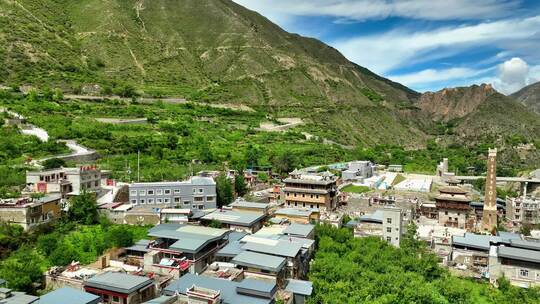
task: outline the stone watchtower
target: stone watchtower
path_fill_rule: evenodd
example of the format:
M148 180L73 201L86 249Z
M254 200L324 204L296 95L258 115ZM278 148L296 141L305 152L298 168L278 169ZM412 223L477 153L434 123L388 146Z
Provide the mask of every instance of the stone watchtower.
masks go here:
M496 203L497 198L496 187L496 161L497 149L489 149L488 153L487 172L485 187L485 195L483 211L482 224L482 229L486 231L490 231L497 226L497 207Z

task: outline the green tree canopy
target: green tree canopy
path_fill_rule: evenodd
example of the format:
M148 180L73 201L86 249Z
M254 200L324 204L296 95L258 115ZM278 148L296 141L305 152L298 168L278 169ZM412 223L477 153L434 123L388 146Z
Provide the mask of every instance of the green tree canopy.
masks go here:
M83 224L88 225L97 223L98 219L97 203L94 195L88 192L84 192L79 195L71 198L68 212L68 216L69 220Z

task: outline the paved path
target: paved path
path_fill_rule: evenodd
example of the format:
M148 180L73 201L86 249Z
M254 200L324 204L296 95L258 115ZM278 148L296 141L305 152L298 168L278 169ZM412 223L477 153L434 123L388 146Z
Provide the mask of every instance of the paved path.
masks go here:
M32 160L31 164L33 165L40 166L42 162L51 159L55 158L66 159L87 156L91 156L97 153L96 151L85 147L81 145L74 140L59 140L56 142L63 142L71 151L71 153L55 155L36 160ZM21 133L28 135L35 136L39 138L43 142L47 142L49 139L49 135L47 131L31 124L26 124L21 127ZM2 108L0 108L0 112L5 112L14 117L20 119L25 120L24 116L18 113Z

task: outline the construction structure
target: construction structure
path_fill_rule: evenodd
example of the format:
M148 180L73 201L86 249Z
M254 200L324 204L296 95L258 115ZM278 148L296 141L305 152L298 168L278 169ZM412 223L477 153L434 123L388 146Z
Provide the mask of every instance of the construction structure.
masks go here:
M496 161L497 149L489 149L488 153L487 172L485 188L485 195L483 212L482 221L482 230L487 231L491 231L497 227L497 209L496 174Z

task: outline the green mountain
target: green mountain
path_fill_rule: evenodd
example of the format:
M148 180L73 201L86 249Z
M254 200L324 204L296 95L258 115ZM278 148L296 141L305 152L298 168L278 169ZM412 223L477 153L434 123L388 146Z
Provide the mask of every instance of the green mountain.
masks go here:
M524 105L530 108L530 109L540 115L540 82L536 83L532 84L523 88L519 91L512 94L509 96L520 102Z
M243 104L271 117L300 117L306 123L298 129L347 145L393 144L409 147L422 147L437 131L439 117L435 106L427 106L431 98L421 98L419 93L377 75L347 60L339 52L317 40L286 32L262 16L228 0L107 0L70 1L66 0L1 0L0 5L0 79L3 85L17 86L27 84L42 87L60 87L66 91L78 92L87 85L96 85L106 93L131 85L144 96L173 96L201 102ZM477 122L458 114L460 128L482 135L485 129L476 129ZM521 119L521 112L513 108L517 116L512 116L516 123ZM482 102L465 114L472 116ZM526 127L523 136L530 136L532 130ZM533 121L533 131L539 126Z

